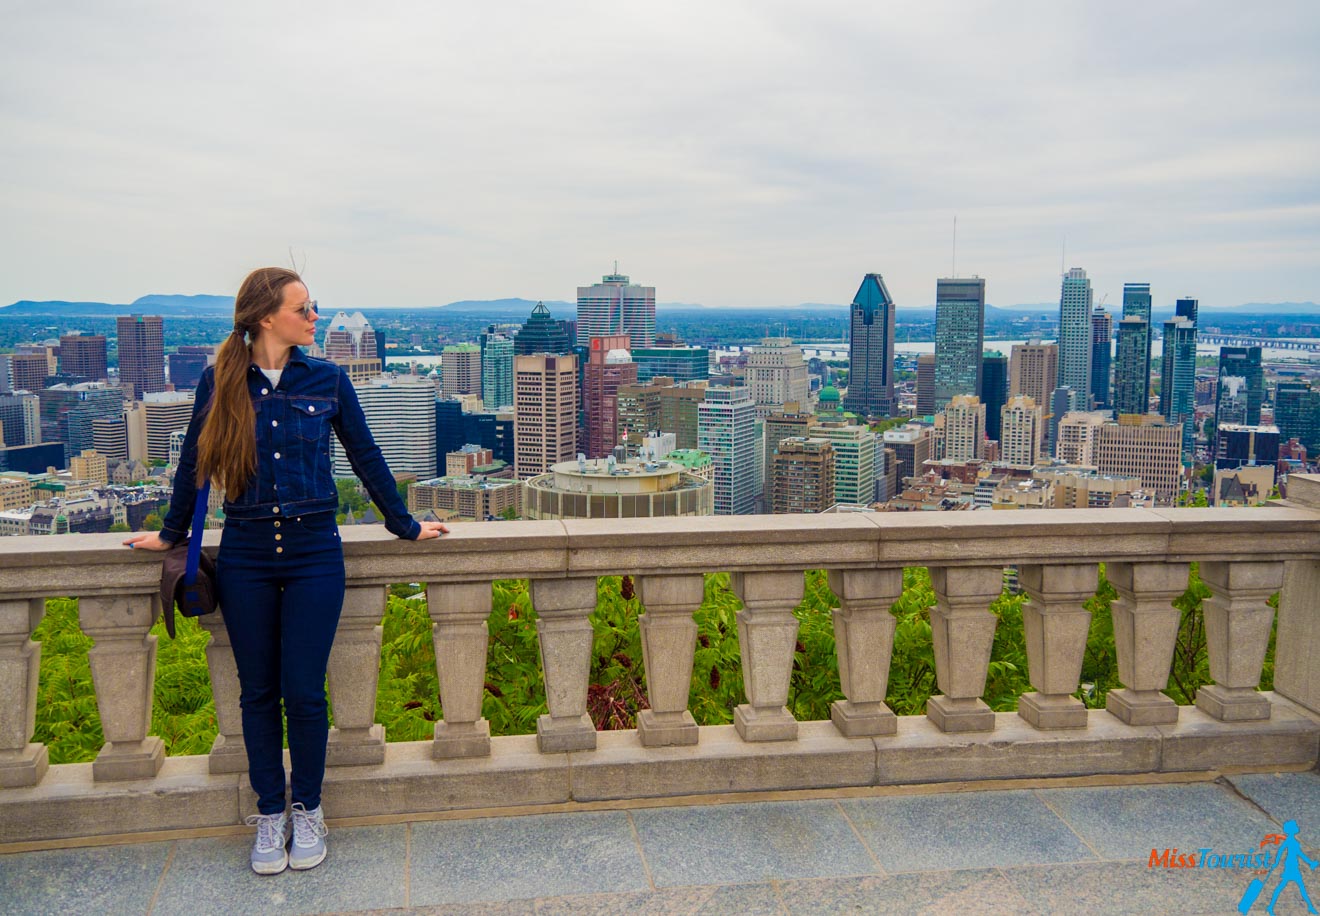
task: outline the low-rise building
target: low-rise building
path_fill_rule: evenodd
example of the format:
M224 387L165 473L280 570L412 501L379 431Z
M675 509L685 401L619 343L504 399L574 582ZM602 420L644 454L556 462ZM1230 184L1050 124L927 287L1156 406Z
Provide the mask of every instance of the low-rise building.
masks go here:
M646 462L617 462L612 458L559 462L549 472L526 480L523 496L523 515L529 519L674 517L710 515L714 513L714 486L712 480L691 472L670 453L670 458Z

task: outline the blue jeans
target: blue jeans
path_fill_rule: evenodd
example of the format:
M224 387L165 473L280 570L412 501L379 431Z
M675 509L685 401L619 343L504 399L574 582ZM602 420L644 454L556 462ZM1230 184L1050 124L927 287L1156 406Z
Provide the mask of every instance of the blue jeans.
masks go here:
M290 518L250 520L226 519L217 560L218 600L230 638L240 681L240 704L251 786L258 796L258 810L263 814L277 814L285 809L285 775L283 763L283 719L287 719L288 744L292 766L292 801L312 810L319 805L325 766L328 726L325 680L328 661L345 595L345 572L342 547L333 513L323 512Z

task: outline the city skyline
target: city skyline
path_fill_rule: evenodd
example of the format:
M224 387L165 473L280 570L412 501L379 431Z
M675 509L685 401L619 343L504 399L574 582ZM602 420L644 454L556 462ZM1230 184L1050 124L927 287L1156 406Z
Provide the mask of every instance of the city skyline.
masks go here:
M806 8L757 4L537 8L534 4L443 11L407 1L381 11L239 3L220 9L23 7L8 19L0 71L9 87L0 115L15 144L4 154L7 207L0 299L129 300L152 290L232 291L250 267L293 259L325 301L401 308L481 297L496 276L504 290L567 292L612 264L659 287L665 300L725 307L823 301L846 304L855 275L884 271L898 307L930 303L929 278L949 275L990 277L992 302L1039 305L1053 301L1061 262L1085 265L1099 299L1136 277L1167 293L1201 293L1203 306L1313 300L1320 285L1320 128L1316 44L1320 13L1312 3L1283 3L1256 17L1231 4L1105 7L959 5L905 10ZM1081 60L1061 35L1104 50L1103 66Z

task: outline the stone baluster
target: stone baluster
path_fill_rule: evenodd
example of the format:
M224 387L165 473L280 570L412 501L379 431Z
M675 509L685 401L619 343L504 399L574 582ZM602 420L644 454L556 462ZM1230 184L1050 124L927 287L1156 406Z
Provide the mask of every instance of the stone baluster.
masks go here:
M735 728L744 741L795 740L799 726L786 706L799 623L793 612L802 601L805 585L802 571L733 573L730 585L745 607L736 614L745 691L749 702L735 708Z
M44 744L31 742L34 732L41 646L29 638L44 613L44 599L9 599L0 601L0 788L36 785L48 769L48 750Z
M997 619L988 606L1002 593L1003 569L995 567L932 567L930 573L937 602L930 612L937 681L941 693L931 697L927 704L927 717L944 732L986 731L994 730L995 713L982 701Z
M586 708L594 632L589 618L596 605L597 586L595 578L531 580L531 598L538 617L537 630L549 713L539 717L537 725L538 747L544 753L595 749L596 731Z
M867 570L829 570L829 586L841 602L833 612L836 652L844 699L831 705L831 719L842 734L850 737L895 734L898 719L885 703L896 621L889 609L901 595L903 587L903 569L871 569Z
M104 738L106 743L93 763L93 777L95 781L152 778L163 765L164 747L160 738L148 735L152 716L157 638L149 632L159 606L159 598L150 594L120 594L79 598L79 618L82 631L95 641L89 652L89 661Z
M244 773L248 768L242 725L239 680L229 635L221 613L217 612L197 618L200 626L209 632L210 637L205 650L217 720L218 732L209 754L208 769L213 774Z
M639 617L639 622L650 709L642 710L638 717L638 734L641 744L648 747L698 744L699 729L688 708L689 694L698 628L692 616L704 598L704 576L697 575L644 575L638 579L638 596L645 610Z
M428 607L431 620L443 720L436 724L432 752L434 758L477 757L490 755L489 722L481 716L488 651L488 618L492 609L492 586L490 581L428 586Z
M1171 602L1185 592L1188 583L1189 563L1133 563L1111 562L1106 565L1106 576L1120 596L1111 606L1120 680L1125 688L1110 690L1106 698L1106 709L1127 724L1140 726L1175 723L1179 714L1178 705L1161 691L1167 686L1180 622L1180 612Z
M1203 602L1210 672L1215 684L1202 687L1197 691L1196 707L1217 719L1231 721L1269 719L1271 714L1269 700L1257 691L1275 612L1265 601L1282 585L1284 566L1283 562L1202 562L1199 576L1213 594Z
M335 639L329 658L327 675L335 725L328 738L326 766L380 765L385 762L385 728L374 721L383 629L380 622L384 616L387 590L384 586L351 586L347 588Z
M1098 583L1098 567L1094 564L1033 565L1020 567L1020 584L1030 599L1022 608L1030 681L1037 691L1022 695L1019 700L1019 715L1038 729L1085 728L1088 721L1088 710L1074 694L1078 688L1091 617L1083 603L1095 595Z

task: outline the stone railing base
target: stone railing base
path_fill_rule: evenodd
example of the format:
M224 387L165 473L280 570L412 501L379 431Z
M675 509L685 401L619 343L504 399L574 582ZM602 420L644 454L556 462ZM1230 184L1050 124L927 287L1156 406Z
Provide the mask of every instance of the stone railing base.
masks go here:
M1106 711L1090 710L1086 729L1039 731L1015 713L996 713L993 731L946 733L922 716L898 716L896 735L846 738L829 721L800 722L796 741L745 742L732 726L701 727L697 745L643 748L636 731L600 732L595 751L540 753L535 735L493 738L490 756L436 760L431 741L388 744L383 765L331 767L326 776L323 802L330 817L362 817L591 801L751 792L1068 776L1172 773L1226 769L1266 771L1320 763L1320 717L1276 694L1260 694L1270 702L1272 714L1268 720L1223 722L1194 707L1183 707L1175 724L1128 726ZM256 808L245 774L211 775L206 756L167 758L156 778L94 783L91 764L53 765L38 786L0 791L0 844L191 828L236 826Z

